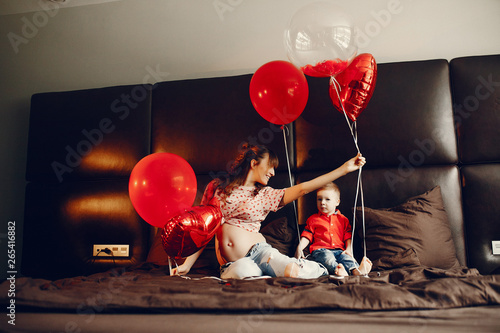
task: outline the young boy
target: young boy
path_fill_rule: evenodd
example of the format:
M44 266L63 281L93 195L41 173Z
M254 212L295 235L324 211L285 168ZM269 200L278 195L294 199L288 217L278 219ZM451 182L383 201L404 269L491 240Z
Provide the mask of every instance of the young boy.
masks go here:
M328 184L317 190L317 207L319 212L313 215L307 220L305 228L301 235L300 241L296 251L296 257L300 258L304 257L303 252L304 248L311 243L310 250L312 259L324 265L328 270L330 274L342 277L350 275L366 275L371 270L372 264L370 260L366 257L363 258L359 266L352 254L351 241L352 229L348 219L336 209L340 202L340 191L337 185L333 183Z

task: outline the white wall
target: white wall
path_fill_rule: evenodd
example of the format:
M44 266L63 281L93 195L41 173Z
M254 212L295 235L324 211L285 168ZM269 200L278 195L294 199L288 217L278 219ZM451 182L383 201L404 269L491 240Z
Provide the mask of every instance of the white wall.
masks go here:
M294 12L302 6L313 1L288 0L124 0L95 5L63 8L54 7L47 11L40 8L32 12L0 16L0 185L0 225L5 226L10 219L18 222L17 239L21 236L24 200L26 151L30 96L34 93L88 88L199 77L250 73L266 62L278 59L287 60L283 44L283 32ZM354 17L356 25L366 36L363 47L358 51L373 53L378 63L437 58L450 59L463 56L500 53L500 0L329 0L341 6ZM0 230L0 251L6 253L6 227Z

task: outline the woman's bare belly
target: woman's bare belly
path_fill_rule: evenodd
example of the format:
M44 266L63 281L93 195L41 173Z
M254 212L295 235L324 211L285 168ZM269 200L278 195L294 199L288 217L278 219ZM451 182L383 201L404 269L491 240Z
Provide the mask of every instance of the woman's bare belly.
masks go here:
M239 227L238 227L225 223L218 229L216 241L216 251L218 260L220 265L237 260L245 256L254 244L267 241L261 233L251 232Z

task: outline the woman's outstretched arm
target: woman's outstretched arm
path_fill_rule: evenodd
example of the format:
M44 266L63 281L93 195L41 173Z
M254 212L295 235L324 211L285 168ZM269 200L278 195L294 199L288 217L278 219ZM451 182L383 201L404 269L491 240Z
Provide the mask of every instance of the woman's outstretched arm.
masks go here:
M306 194L316 190L330 182L332 182L341 177L353 171L355 171L362 167L366 162L365 158L358 152L358 155L344 163L343 165L336 169L330 172L317 177L313 179L296 185L285 189L285 193L282 199L281 205L285 205L293 201Z

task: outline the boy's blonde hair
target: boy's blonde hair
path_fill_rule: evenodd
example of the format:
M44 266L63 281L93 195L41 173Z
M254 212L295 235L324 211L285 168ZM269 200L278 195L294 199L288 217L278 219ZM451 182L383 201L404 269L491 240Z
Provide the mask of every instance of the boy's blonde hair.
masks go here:
M318 192L322 190L332 190L338 194L340 198L340 190L338 186L335 183L331 182L330 182L319 188L317 191Z

